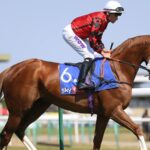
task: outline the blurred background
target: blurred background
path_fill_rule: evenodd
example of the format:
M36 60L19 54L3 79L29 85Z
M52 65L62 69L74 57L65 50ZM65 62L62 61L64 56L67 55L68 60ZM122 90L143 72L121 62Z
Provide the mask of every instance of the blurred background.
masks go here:
M1 0L0 4L0 71L1 71L21 61L32 58L37 58L49 61L52 61L60 63L69 62L78 62L83 60L62 38L62 30L67 25L76 17L92 12L102 10L108 0L78 0L74 1L66 0L54 0L56 1L48 0L12 0L14 1L6 0ZM121 0L119 1L125 9L124 13L115 24L109 24L103 36L103 41L107 49L109 49L111 42L114 42L114 48L129 38L140 35L150 34L150 22L149 18L150 12L149 5L150 7L150 1L146 0L141 1L133 0ZM85 115L69 112L64 109L64 123L65 149L92 149L92 141L94 132L95 120L95 116ZM140 124L144 131L148 146L150 147L150 135L149 137L150 129L149 111L150 105L150 88L149 79L145 77L146 73L140 69L135 80L132 100L126 112L139 124ZM39 146L38 149L59 149L58 144L58 108L53 105L52 109L48 109L44 116L28 128L27 133L35 145ZM128 131L112 121L110 121L103 142L102 149L133 149L139 149L139 145L136 138ZM0 107L0 128L2 128L6 121L8 113L4 102ZM23 145L14 137L12 140L8 149L23 149Z

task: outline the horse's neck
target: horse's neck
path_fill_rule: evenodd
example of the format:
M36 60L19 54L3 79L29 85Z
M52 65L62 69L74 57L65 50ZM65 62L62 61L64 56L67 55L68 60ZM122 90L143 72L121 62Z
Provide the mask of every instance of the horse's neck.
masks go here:
M112 53L112 58L114 58L123 62L121 63L122 62L118 63L120 62L115 62L116 66L116 70L118 73L118 75L120 79L121 80L125 81L126 80L129 82L133 82L133 81L138 70L138 66L137 68L132 66L133 65L139 66L141 64L142 60L142 58L139 52L139 48L137 47L132 48L128 47L127 48L123 48L119 47L122 49L115 49L117 50Z

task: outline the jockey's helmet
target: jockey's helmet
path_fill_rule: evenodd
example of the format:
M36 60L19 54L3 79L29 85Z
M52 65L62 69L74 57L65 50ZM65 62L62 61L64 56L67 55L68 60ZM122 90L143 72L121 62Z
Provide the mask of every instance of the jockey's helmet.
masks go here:
M124 9L118 1L114 0L111 0L107 2L103 10L109 13L116 13L121 15L123 13L121 12L125 10Z

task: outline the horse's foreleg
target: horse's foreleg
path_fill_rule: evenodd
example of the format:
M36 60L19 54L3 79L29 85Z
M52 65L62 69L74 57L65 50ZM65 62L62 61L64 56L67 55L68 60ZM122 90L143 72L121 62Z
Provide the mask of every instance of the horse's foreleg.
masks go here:
M24 115L18 128L16 132L16 134L18 137L24 144L29 150L34 150L36 149L29 139L28 140L27 136L24 135L24 133L27 127L33 122L40 116L42 115L40 114L43 114L50 105L50 103L43 101L45 100L40 99L39 100L35 102L26 115Z
M15 132L17 128L20 123L21 119L21 117L13 114L13 116L10 112L8 119L8 120L0 136L0 150L7 146L10 141L11 138L13 133Z
M104 133L109 120L109 118L103 115L97 115L96 125L95 129L95 133L93 143L94 141L93 150L99 150L101 145Z
M113 112L112 111L111 117L113 120L117 122L121 125L122 125L134 133L137 137L139 141L140 145L140 149L143 150L147 150L147 149L144 138L142 130L140 127L141 126L139 126L132 121L131 119L122 108L122 106L118 106L118 108L117 106Z

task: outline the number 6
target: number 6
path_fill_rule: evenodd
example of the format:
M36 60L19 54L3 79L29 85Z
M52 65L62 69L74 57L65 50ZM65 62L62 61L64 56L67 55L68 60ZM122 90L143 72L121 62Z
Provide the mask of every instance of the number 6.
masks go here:
M61 77L60 77L63 82L67 83L71 81L72 79L72 77L70 73L68 72L67 72L69 68L65 68L65 69L61 75ZM68 76L68 79L65 79L64 76Z

